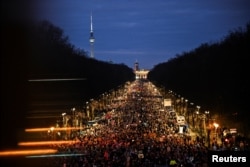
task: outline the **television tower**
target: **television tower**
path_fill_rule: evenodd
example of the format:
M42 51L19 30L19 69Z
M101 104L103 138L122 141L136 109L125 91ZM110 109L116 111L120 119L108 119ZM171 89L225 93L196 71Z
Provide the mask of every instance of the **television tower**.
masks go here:
M92 16L92 12L91 11L90 22L91 20L90 29L90 35L89 39L90 43L90 49L91 49L90 53L90 57L93 58L94 58L94 44L95 40L93 30Z

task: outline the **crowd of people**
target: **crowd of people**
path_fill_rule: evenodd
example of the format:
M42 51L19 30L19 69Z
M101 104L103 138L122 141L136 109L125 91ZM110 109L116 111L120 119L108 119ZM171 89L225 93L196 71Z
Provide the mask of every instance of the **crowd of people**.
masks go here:
M136 167L134 166L143 167L152 167L159 166L157 167L180 166L206 166L207 162L207 156L208 150L201 142L192 140L185 136L170 134L160 137L155 133L151 132L142 134L136 128L132 129L114 129L110 127L96 135L88 135L78 139L69 144L59 145L52 146L57 149L60 154L65 155L72 155L70 156L55 157L55 161L48 161L56 166L89 167Z
M169 167L173 166L184 167L206 167L208 163L208 149L205 145L203 140L198 137L193 138L189 135L184 133L179 134L175 126L168 124L168 115L166 112L162 112L162 99L154 87L149 86L150 83L137 81L131 88L127 90L126 99L123 103L118 106L114 111L115 114L107 119L99 121L98 125L89 127L84 133L77 133L71 143L58 145L52 145L51 147L58 150L57 157L48 157L48 166L69 167Z

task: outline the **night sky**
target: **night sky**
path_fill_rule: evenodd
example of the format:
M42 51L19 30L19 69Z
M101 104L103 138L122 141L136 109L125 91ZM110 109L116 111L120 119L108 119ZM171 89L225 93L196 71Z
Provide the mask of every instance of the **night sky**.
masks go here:
M181 54L192 50L204 43L211 43L220 41L231 31L235 30L240 27L245 27L250 20L250 0L205 0L203 1L197 0L118 0L40 0L33 4L32 10L35 17L39 20L48 20L53 24L63 29L65 35L69 37L69 42L77 48L90 52L89 36L90 30L90 16L92 11L93 18L94 34L96 40L94 46L96 59L106 61L112 61L115 63L122 63L132 67L137 60L142 68L147 69L151 69L159 63L164 62L176 56L176 54Z
M93 14L94 35L96 39L95 44L95 58L99 60L108 61L125 64L132 68L134 63L138 61L141 68L150 69L159 63L165 62L179 54L190 51L204 43L217 42L221 40L231 31L241 27L245 27L250 20L250 0L149 0L35 0L29 0L25 1L15 0L3 0L1 3L1 96L0 129L1 133L0 144L0 149L3 147L11 147L16 144L17 136L16 131L22 130L25 125L23 121L26 113L27 91L28 56L30 52L26 35L27 33L19 23L28 21L34 18L38 20L47 20L64 30L65 35L69 37L69 42L78 48L90 51L89 37L90 33L90 15Z

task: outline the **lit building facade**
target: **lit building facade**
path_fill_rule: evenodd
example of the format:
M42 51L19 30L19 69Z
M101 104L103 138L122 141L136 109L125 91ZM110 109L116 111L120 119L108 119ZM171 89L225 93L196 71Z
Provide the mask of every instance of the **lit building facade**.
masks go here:
M139 63L137 62L135 62L134 67L134 71L136 79L147 79L147 77L149 70L141 69L139 67Z

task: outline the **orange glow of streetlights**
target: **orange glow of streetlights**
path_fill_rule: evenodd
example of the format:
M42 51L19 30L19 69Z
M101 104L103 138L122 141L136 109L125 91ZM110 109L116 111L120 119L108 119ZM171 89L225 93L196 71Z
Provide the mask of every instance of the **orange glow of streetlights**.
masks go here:
M18 156L36 155L41 154L53 154L57 152L57 150L53 149L33 149L31 150L10 150L0 151L0 157Z
M21 146L41 146L52 145L56 144L54 145L67 144L71 144L77 142L72 140L66 141L62 140L64 141L36 141L32 142L34 141L30 142L19 142L18 145Z
M68 127L58 128L52 127L50 128L35 128L25 129L25 132L41 132L52 131L56 131L71 130L79 130L83 128L77 127Z
M213 123L213 124L215 128L215 136L216 140L217 138L218 133L217 135L217 129L219 126L219 124L217 123Z
M219 125L218 123L213 123L213 124L216 129L220 126Z

